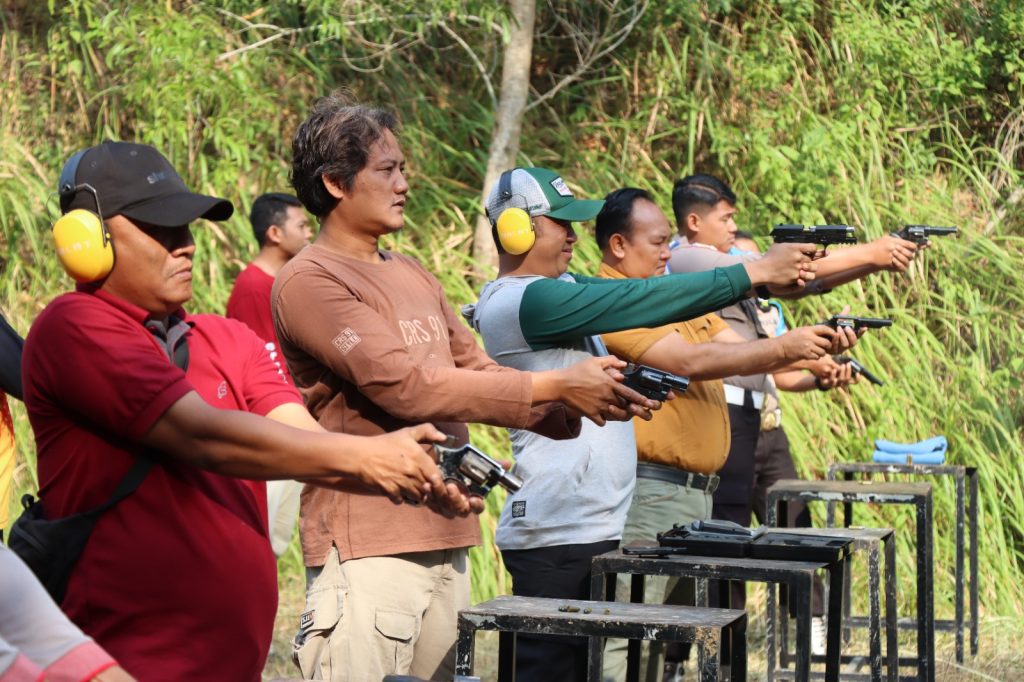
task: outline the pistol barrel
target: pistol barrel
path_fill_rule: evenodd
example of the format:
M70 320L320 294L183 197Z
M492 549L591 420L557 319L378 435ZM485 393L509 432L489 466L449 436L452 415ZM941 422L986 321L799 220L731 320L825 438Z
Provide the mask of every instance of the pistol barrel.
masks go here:
M857 244L857 238L853 227L845 225L818 225L810 226L787 224L775 225L771 233L774 243L813 243L827 246L833 244Z
M884 385L884 382L867 369L858 361L852 357L841 355L834 355L833 360L840 364L850 364L855 374L859 374L865 377L870 383L880 386Z

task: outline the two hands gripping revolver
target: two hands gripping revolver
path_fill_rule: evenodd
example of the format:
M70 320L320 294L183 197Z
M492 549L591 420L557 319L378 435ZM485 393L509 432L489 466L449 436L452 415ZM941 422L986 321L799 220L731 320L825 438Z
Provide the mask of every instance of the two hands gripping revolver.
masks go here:
M466 487L470 494L485 497L495 485L499 485L509 492L514 493L522 487L523 480L512 472L506 470L502 464L482 452L471 444L457 446L454 438L450 435L447 441L433 446L437 453L439 466L445 479L454 481ZM678 395L685 391L689 384L689 379L646 366L630 364L624 372L625 378L623 383L646 397L661 401L666 400L670 391Z

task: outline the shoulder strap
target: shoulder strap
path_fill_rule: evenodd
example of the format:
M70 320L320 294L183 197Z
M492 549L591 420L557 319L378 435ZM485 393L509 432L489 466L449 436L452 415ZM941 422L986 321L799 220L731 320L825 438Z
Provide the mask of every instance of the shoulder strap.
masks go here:
M114 506L137 489L147 475L153 463L148 457L141 456L136 459L135 464L123 478L108 501L101 505L85 513L91 515L97 515Z
M757 304L750 298L745 298L740 301L738 305L753 326L759 338L766 338L770 335L765 331L758 314Z

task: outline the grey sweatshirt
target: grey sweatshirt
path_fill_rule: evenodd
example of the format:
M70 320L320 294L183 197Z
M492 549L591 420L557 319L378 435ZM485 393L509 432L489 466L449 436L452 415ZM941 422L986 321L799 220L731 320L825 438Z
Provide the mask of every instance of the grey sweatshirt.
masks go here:
M526 430L509 429L516 473L524 479L523 488L508 497L500 517L495 537L496 544L503 550L516 550L570 544L581 544L620 539L635 482L636 444L631 422L608 422L603 428L584 418L580 436L571 440L552 440ZM476 306L464 308L473 326L481 333L487 352L500 364L528 371L541 371L563 368L593 355L608 355L598 336L581 337L576 344L535 351L530 348L519 322L522 298L528 284L544 277L505 277L486 285ZM572 282L571 276L565 274L562 279Z

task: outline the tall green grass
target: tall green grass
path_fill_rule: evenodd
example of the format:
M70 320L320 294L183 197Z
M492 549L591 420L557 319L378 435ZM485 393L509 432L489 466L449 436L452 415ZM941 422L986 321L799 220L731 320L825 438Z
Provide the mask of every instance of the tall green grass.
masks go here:
M784 397L786 424L802 474L821 477L831 461L867 459L872 439L914 440L942 432L950 438L950 462L978 467L981 477L983 604L991 612L1020 617L1024 594L1024 365L1018 343L1024 331L1024 224L1006 200L1021 181L1021 153L1003 136L1024 120L1019 99L1019 7L999 2L1001 16L971 6L915 0L901 3L723 2L690 3L677 0L651 8L629 41L585 77L527 116L520 162L557 168L580 194L594 198L625 184L650 188L668 213L672 181L695 170L720 174L739 192L742 225L762 236L776 222L847 222L871 239L910 221L960 225L960 238L937 241L905 275L880 274L825 295L786 306L792 324L816 321L850 303L856 313L893 317L893 328L865 338L853 354L887 380L883 388L857 384L847 392ZM253 198L263 191L288 189L289 136L314 97L338 86L397 109L405 122L401 142L409 161L411 189L407 228L389 244L418 258L439 278L455 306L477 297L469 244L493 117L477 67L448 49L430 23L399 26L422 37L422 43L381 61L380 72L363 75L337 56L342 40L348 57L370 48L324 28L343 19L341 4L323 3L308 14L286 4L269 10L254 2L139 3L74 0L51 8L6 6L0 40L0 242L3 246L0 308L23 334L46 302L71 285L53 258L48 231L55 212L52 190L62 163L74 150L108 137L141 140L161 147L195 189L230 197L238 212L226 223L198 225L194 310L222 311L234 277L254 251L245 215ZM491 539L501 496L492 496L482 520L485 544L471 553L475 600L510 589ZM940 603L951 603L952 530L950 481L936 481L936 590ZM547 15L534 51L539 88L567 67L566 39ZM21 405L14 404L19 451L18 489L35 490L32 437ZM909 516L873 509L859 519L899 527L903 576L911 576ZM495 38L478 23L454 23L496 76ZM508 457L508 440L500 429L472 427L474 442L500 457ZM245 24L274 23L295 33L229 59L217 58L276 30ZM594 241L583 238L573 269L592 273L599 257ZM299 576L301 563L295 550L282 560L282 571ZM500 4L480 2L480 16L501 17Z

